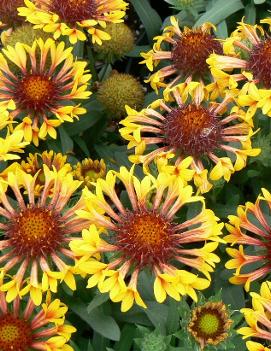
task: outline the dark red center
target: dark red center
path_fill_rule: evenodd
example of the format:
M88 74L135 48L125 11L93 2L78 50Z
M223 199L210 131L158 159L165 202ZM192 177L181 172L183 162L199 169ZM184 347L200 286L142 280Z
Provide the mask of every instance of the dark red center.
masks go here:
M136 212L127 211L121 222L117 224L118 228L114 242L114 244L118 246L120 251L126 258L130 258L137 266L144 266L148 265L152 266L169 260L173 257L176 250L175 240L173 236L174 232L174 225L161 215L155 212L143 209Z
M200 28L195 30L191 30L184 32L180 39L177 42L172 51L172 59L175 66L184 76L195 75L199 75L201 76L208 71L208 66L206 60L212 52L213 53L222 54L223 52L221 45L212 35L202 31Z
M32 111L39 112L43 112L53 107L58 99L57 88L55 83L49 77L42 75L37 74L33 75L31 74L27 74L18 82L15 90L14 97L15 100L22 109Z
M258 79L260 84L267 88L267 89L271 88L271 38L267 38L267 39L254 46L251 51L247 66L247 69L253 73L254 78Z
M49 7L50 11L54 12L60 17L61 21L70 24L77 24L75 23L86 20L97 19L97 14L98 7L96 1L96 0L51 0Z
M26 351L30 350L33 339L31 327L27 321L21 319L10 314L7 314L0 316L0 351Z
M18 254L21 255L33 257L40 256L45 256L50 253L56 251L60 246L64 236L64 232L63 225L61 221L61 218L48 208L38 207L29 207L19 213L10 220L6 234L11 241L13 246Z
M210 152L218 145L221 135L221 127L217 118L217 117L204 107L193 104L189 104L173 110L166 116L166 120L164 128L164 132L166 137L165 140L166 144L185 155L198 156Z

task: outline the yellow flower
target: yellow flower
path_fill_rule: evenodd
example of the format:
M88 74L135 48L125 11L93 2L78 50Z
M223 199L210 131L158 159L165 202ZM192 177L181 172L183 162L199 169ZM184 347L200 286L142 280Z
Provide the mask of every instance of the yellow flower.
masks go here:
M25 0L25 7L19 7L18 10L20 16L26 17L26 20L35 25L34 28L41 28L46 32L53 33L54 39L57 39L61 36L68 36L71 44L75 44L78 40L83 41L88 40L84 31L85 29L92 38L92 42L101 45L103 40L110 40L110 35L96 26L100 25L104 29L107 22L117 23L122 22L128 4L122 0L81 0L77 1L73 0L34 0L36 1Z
M262 108L263 114L271 115L266 112L270 110L270 103L269 99L270 93L271 81L270 60L271 40L268 34L264 31L262 27L258 25L253 26L240 21L237 29L230 37L224 40L223 47L224 55L212 53L206 61L210 66L213 75L217 85L230 90L236 95L236 88L241 81L242 88L238 97L238 101L241 106L248 106L247 114L254 115L258 108ZM269 19L265 19L260 22L267 23L270 27L271 23Z
M71 208L66 208L70 198L80 185L80 182L73 179L71 174L67 174L61 170L57 173L56 169L50 171L45 164L43 170L44 178L43 189L36 198L34 192L39 172L32 176L18 168L7 174L6 179L0 179L1 219L0 227L3 238L0 243L2 268L4 273L4 281L0 287L0 291L7 291L7 297L9 301L13 300L17 297L29 293L35 304L40 305L43 291L50 290L56 293L59 280L63 280L70 288L76 289L73 279L73 271L70 266L74 255L68 246L72 236L89 226L88 221L80 219L75 214L75 210L84 209L82 200L78 200ZM15 198L11 203L6 192L13 193Z
M106 174L106 165L103 159L99 160L93 160L90 158L85 158L80 163L79 161L75 167L74 165L74 172L73 172L75 179L82 181L82 185L84 185L90 188L91 187L93 182L100 178L104 178Z
M213 36L211 32L215 27L209 23L204 23L201 27L193 29L186 27L181 31L176 18L172 16L170 20L172 25L164 28L162 35L154 38L155 42L152 49L146 53L140 53L144 59L140 64L146 64L147 68L154 73L145 81L150 83L152 88L158 93L159 88L168 86L172 86L185 77L191 80L197 77L203 79L208 71L208 66L205 61L213 51L218 54L222 53L222 47L218 40ZM153 71L160 62L167 63L157 71ZM167 83L166 84L167 77L176 76Z
M210 273L219 259L213 252L221 241L220 237L223 224L219 223L213 212L205 208L203 197L194 195L191 186L180 180L176 181L176 176L160 171L156 178L148 172L142 179L138 179L133 173L134 167L129 170L122 166L119 172L109 171L105 179L98 179L92 192L85 187L83 193L86 209L77 211L78 216L84 219L88 219L92 224L89 231L83 231L82 238L71 242L70 246L79 261L75 264L79 271L89 274L88 287L97 286L102 293L108 292L112 301L121 303L121 311L127 311L135 303L142 307L146 307L138 289L138 282L141 272L145 270L151 271L154 281L154 294L157 302L163 302L168 295L177 300L186 294L197 300L196 290L205 289L209 286ZM176 213L183 210L183 206L189 206L194 202L199 202L202 206L198 214L178 224L176 222ZM120 187L125 188L130 205L124 204L116 191ZM192 268L204 274L208 279L202 278L189 272ZM103 253L107 253L108 263L103 262L104 257ZM189 164L189 159L183 162Z
M266 189L262 189L263 196L259 195L255 203L248 202L243 206L238 206L237 211L237 216L229 215L229 224L225 224L229 234L224 238L227 243L233 245L240 244L236 249L228 248L227 251L232 258L226 264L226 268L235 270L234 276L229 281L234 284L240 284L244 285L247 292L250 288L250 283L254 281L262 278L269 274L270 268L270 261L269 257L270 245L269 234L270 232L269 217L265 210L266 205L270 206L271 202L270 194ZM257 263L257 268L254 268L253 263ZM257 248L252 253L251 248Z
M38 145L40 139L45 139L48 133L52 138L56 138L56 128L65 121L71 122L80 115L84 114L87 111L79 105L75 106L75 99L85 99L89 97L91 92L87 91L87 83L91 77L86 68L87 62L75 61L71 52L72 48L65 49L64 41L58 44L53 40L48 38L45 42L41 38L34 41L32 46L25 45L21 43L17 43L14 47L8 45L0 56L0 103L6 103L13 99L15 104L15 108L12 114L15 121L20 120L19 124L15 127L15 131L23 131L25 140L29 142L33 141L35 145Z
M250 351L270 351L271 347L271 342L270 344L271 336L270 317L271 295L270 288L271 290L271 283L267 281L261 284L260 293L251 293L252 301L252 308L244 308L240 310L244 315L248 327L243 327L238 330L239 334L243 335L243 339L250 337L259 341L259 339L263 340L264 344L267 345L266 347L258 342L250 341L246 342L247 349Z
M26 301L26 305L21 303L20 299L17 299L12 305L6 302L7 298L3 292L0 292L0 324L1 332L0 337L1 351L12 350L59 350L60 345L62 350L74 351L67 343L72 335L76 330L75 328L69 325L65 324L65 315L67 311L67 307L58 300L44 302L42 307L36 308L33 302L29 297ZM60 321L61 326L58 325ZM61 345L59 342L61 339Z
M232 98L227 95L221 103L209 100L207 90L201 83L193 82L178 84L175 88L165 90L165 98L155 101L146 108L138 112L131 109L127 109L128 116L119 123L124 126L120 129L121 136L128 141L128 149L134 149L134 155L130 156L130 161L134 163L142 163L146 168L151 161L166 158L170 166L175 165L175 172L186 157L190 156L190 165L186 166L194 171L194 183L198 186L201 193L209 191L212 186L212 182L223 178L228 182L235 171L239 171L246 166L248 156L256 156L260 153L260 149L253 149L251 143L253 123L246 119L245 113L235 105L229 111ZM233 156L234 160L228 156L229 152ZM213 169L209 166L214 163Z

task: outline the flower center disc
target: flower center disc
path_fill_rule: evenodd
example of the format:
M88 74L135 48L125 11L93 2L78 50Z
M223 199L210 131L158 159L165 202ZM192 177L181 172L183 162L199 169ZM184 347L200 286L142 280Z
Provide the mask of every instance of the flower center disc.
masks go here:
M173 225L159 214L145 210L135 212L127 212L125 216L123 216L123 220L118 226L117 235L115 245L118 245L123 254L129 257L138 264L144 266L166 261L170 259L173 256L175 247L172 235L174 231Z
M271 38L269 38L264 41L254 46L251 52L250 57L248 61L247 67L253 74L254 78L258 79L260 83L267 89L271 88L271 68L270 70L271 64Z
M171 111L167 116L164 128L166 143L175 149L178 149L186 155L198 156L212 151L218 144L221 134L221 128L217 117L204 107L191 104Z
M48 105L52 106L52 101L54 101L54 97L56 89L55 90L55 85L48 77L40 75L27 75L22 79L17 88L16 92L15 97L19 103L26 109L37 111L42 111L47 109Z
M209 313L205 313L200 317L199 324L199 330L206 334L211 335L217 332L219 328L220 324L219 318L214 314Z
M38 256L36 255L44 256L49 253L55 251L59 246L64 235L60 217L56 215L49 208L29 207L16 215L9 223L7 233L12 243L19 253L29 256Z
M97 16L97 7L96 0L51 0L49 7L50 10L58 15L62 21L68 24L74 24L81 21L95 19Z
M15 317L9 314L7 314L0 317L0 351L28 351L32 343L32 331L30 325L25 321L21 319Z
M178 70L186 76L193 75L201 75L208 71L208 66L206 60L210 54L214 52L218 54L223 54L221 45L211 34L204 32L200 29L194 30L189 30L183 33L182 37L178 40L172 51L172 59L175 66Z
M18 15L17 7L24 6L24 0L6 0L4 1L0 1L0 17L1 21L9 27L13 27L16 25L23 23L24 21L23 17L19 16Z

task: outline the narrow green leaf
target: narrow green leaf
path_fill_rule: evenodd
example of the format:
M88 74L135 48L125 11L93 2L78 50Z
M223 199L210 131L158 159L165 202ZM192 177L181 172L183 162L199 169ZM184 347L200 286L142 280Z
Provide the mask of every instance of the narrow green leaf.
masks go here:
M132 325L125 325L121 333L121 337L120 341L116 344L115 349L115 351L125 351L130 350L131 346L132 346L135 335L136 330L134 326Z
M157 12L153 9L147 0L130 0L133 6L144 26L148 37L149 42L152 43L153 39L153 37L157 35L160 31L162 25L162 21L160 17Z
M108 301L109 297L107 294L97 294L92 300L88 306L87 310L89 314L90 313L96 308L103 304L104 302Z
M61 142L62 152L65 154L72 151L73 149L73 141L70 137L69 135L63 127L61 127L57 130L59 130L60 140Z
M78 299L74 299L73 301L70 301L69 306L70 309L83 320L95 331L99 334L108 339L116 341L120 340L120 330L118 325L114 319L110 316L104 314L98 307L89 314L87 312L86 305L82 301Z
M232 14L244 8L243 4L242 4L241 0L219 0L215 2L214 6L209 10L201 16L195 24L194 27L198 27L204 23L206 22L210 22L214 24L218 24Z
M256 5L265 3L266 0L254 0L254 2Z
M227 36L228 38L228 31L226 22L225 20L221 22L217 25L216 37L218 38L225 39Z
M254 23L255 25L256 19L256 9L253 3L249 4L245 7L245 22L253 25Z

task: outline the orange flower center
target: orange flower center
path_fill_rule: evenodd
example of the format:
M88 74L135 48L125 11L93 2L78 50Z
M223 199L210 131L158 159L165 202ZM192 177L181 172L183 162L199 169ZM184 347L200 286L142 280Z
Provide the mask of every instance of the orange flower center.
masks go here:
M7 0L3 1L0 1L0 19L3 23L9 27L14 27L14 26L22 24L24 22L24 18L20 16L18 16L18 13L17 8L25 5L23 0Z
M53 81L49 77L42 75L36 74L32 75L28 73L18 84L17 88L14 95L14 99L18 102L21 108L26 109L37 112L40 112L48 109L48 106L52 106L57 99L56 94L57 90L55 85Z
M128 211L122 219L122 223L118 223L118 227L116 239L116 244L125 257L130 257L138 265L151 265L169 260L174 254L175 245L173 237L174 227L168 220L158 213L146 210L141 210L137 212L132 212Z
M210 34L205 32L200 29L196 29L192 30L186 30L173 48L172 53L172 59L175 66L180 72L186 76L193 75L202 75L208 70L208 66L206 60L210 54L214 52L218 54L222 54L222 48L220 43Z
M212 151L218 144L221 134L221 127L217 118L217 117L204 107L193 104L190 104L171 111L167 116L164 128L165 137L166 141L170 146L186 155L198 156Z
M59 16L61 21L71 25L75 25L77 21L78 22L86 20L95 19L97 16L97 7L96 0L52 0L49 5L49 10L55 13Z
M271 38L269 38L254 46L251 52L250 57L248 61L247 68L249 70L253 73L254 78L258 79L260 84L261 84L267 89L271 88L271 68L270 70L271 64Z
M7 314L0 317L0 351L28 351L30 348L33 340L31 327L27 322L21 319L15 317L10 314Z
M46 78L39 76L31 76L26 79L25 79L23 83L27 97L32 100L37 101L43 100L45 98L50 94L51 88L51 82Z
M59 246L63 237L63 226L61 222L61 218L48 208L34 207L30 207L20 212L12 219L8 225L7 235L8 235L13 245L19 253L28 256L43 256L56 250Z

